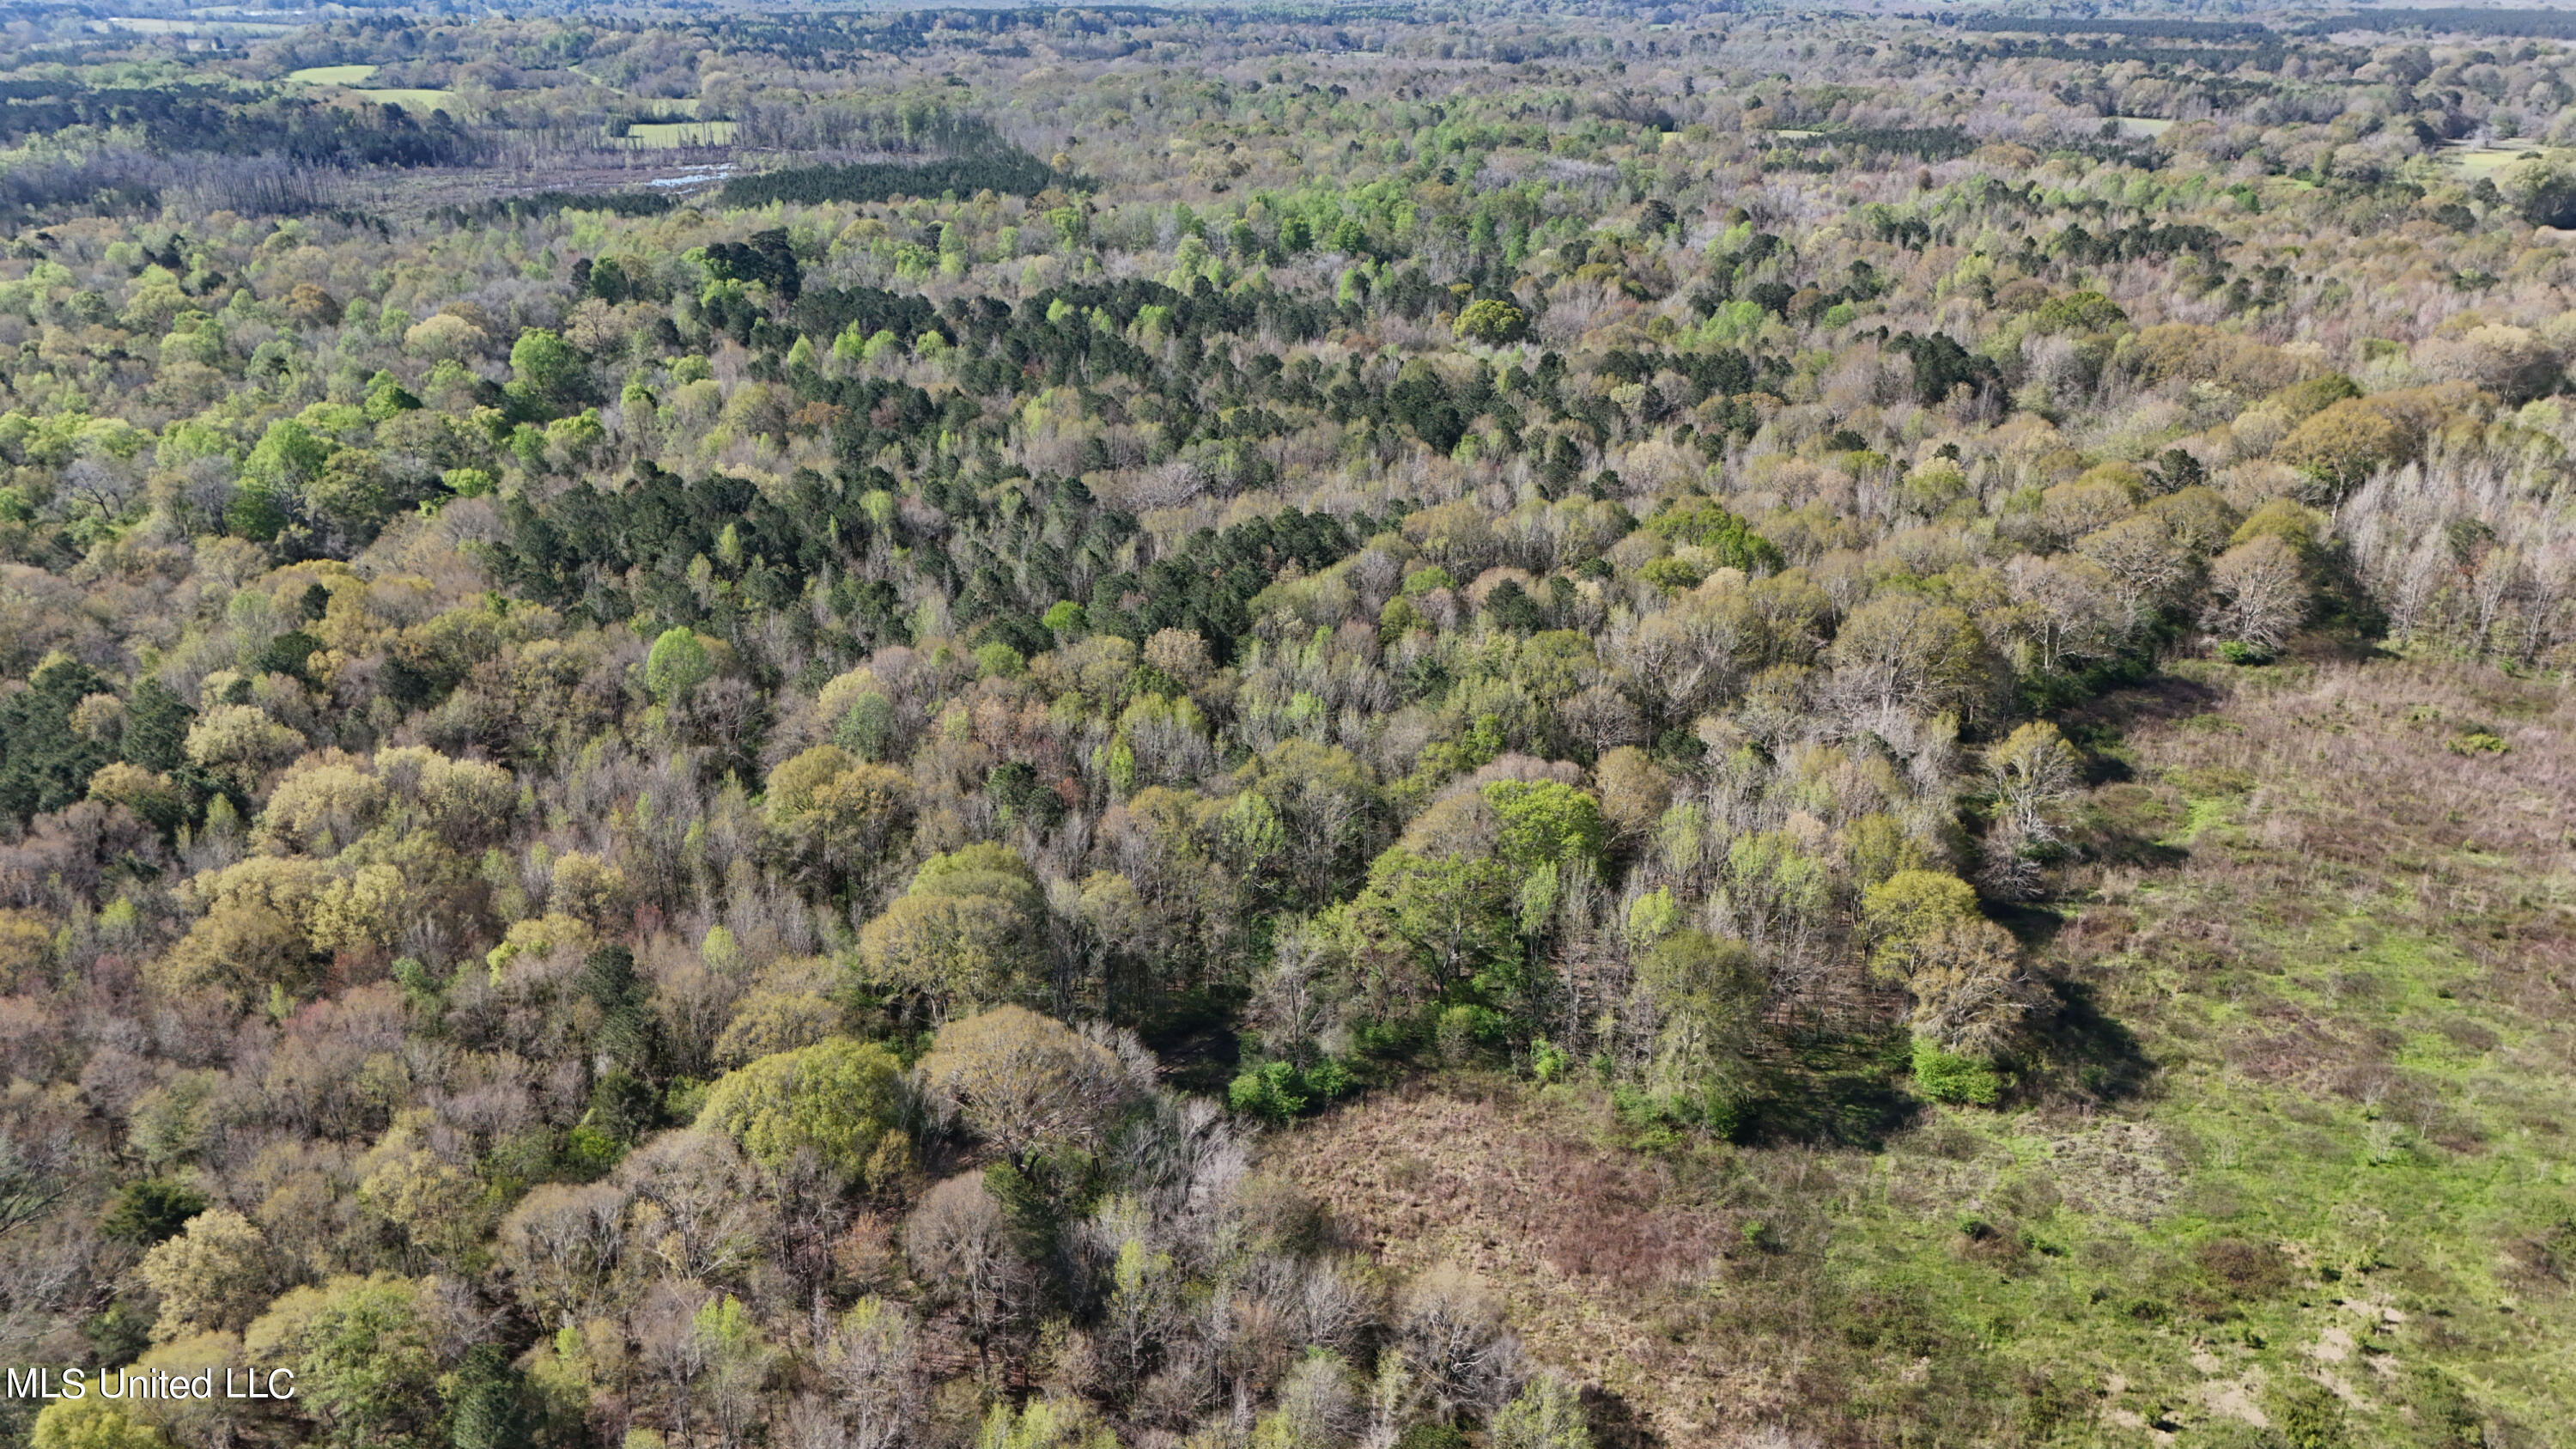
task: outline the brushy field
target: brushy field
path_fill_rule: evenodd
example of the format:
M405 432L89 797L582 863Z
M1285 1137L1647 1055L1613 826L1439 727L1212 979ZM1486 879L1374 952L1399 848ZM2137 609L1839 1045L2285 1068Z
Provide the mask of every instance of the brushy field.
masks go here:
M2015 922L2045 961L2064 1009L2004 1109L1924 1108L1873 1145L1676 1146L1650 1159L1598 1090L1461 1076L1351 1108L1278 1145L1273 1158L1329 1199L1353 1239L1406 1269L1452 1258L1506 1290L1534 1353L1602 1386L1602 1418L1653 1430L1667 1442L2256 1446L2576 1444L2576 1172L2567 1161L2576 1113L2576 712L2563 692L2482 670L2381 659L2185 672L2107 699L2072 722L2096 764L2082 863L2060 882L2062 906Z

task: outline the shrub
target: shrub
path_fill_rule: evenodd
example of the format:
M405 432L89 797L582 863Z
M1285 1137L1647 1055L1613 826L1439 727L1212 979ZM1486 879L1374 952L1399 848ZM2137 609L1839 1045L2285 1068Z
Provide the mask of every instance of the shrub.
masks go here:
M1295 1068L1286 1062L1271 1062L1238 1075L1229 1086L1229 1104L1236 1113L1275 1122L1288 1120L1304 1111L1308 1102Z
M1344 1064L1328 1059L1301 1072L1290 1063L1273 1061L1240 1073L1229 1085L1228 1103L1236 1113L1274 1122L1285 1121L1347 1094L1357 1085L1354 1076Z
M1531 1068L1533 1076L1543 1085L1564 1074L1571 1060L1567 1052L1542 1039L1533 1041L1531 1048Z
M2344 1408L2339 1398L2323 1384L2304 1379L2294 1381L2281 1389L2273 1420L2291 1449L2334 1449L2347 1442Z
M152 1247L184 1230L187 1222L208 1209L209 1201L204 1194L183 1183L164 1179L144 1179L126 1184L115 1196L100 1223L101 1231L111 1237Z
M1974 1057L1948 1052L1929 1040L1918 1039L1913 1047L1912 1068L1918 1089L1929 1099L1944 1103L1991 1106L1999 1099L2003 1079L1990 1064Z

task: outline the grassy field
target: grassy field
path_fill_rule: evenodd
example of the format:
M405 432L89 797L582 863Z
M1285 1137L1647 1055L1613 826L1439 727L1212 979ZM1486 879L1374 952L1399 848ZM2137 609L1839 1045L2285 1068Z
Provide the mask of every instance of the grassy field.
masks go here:
M453 90L430 88L370 87L363 84L378 72L381 67L371 64L348 64L299 69L288 74L288 81L311 85L335 86L351 90L374 103L397 105L407 110L425 114L434 110L455 108L459 98Z
M704 121L699 122L646 123L634 124L625 138L611 138L613 142L637 149L660 149L693 146L720 146L733 144L738 124L732 121Z
M1603 1386L1606 1418L1653 1429L1667 1443L2203 1445L2282 1448L2576 1444L2562 1407L2576 1400L2576 1171L2568 1163L2576 1110L2576 713L2562 693L2480 670L2380 661L2188 672L2104 701L2073 722L2099 770L2066 905L2019 921L2065 1006L2005 1109L1920 1108L1882 1135L1645 1150L1597 1090L1461 1075L1362 1103L1304 1128L1272 1158L1327 1200L1358 1243L1406 1267L1455 1258L1505 1289L1534 1352Z
M426 112L453 107L458 103L458 94L453 90L422 88L363 88L356 93L376 103L398 105L409 111Z
M380 69L375 64L347 64L304 68L288 73L287 80L303 84L354 87L360 85Z
M2535 156L2549 155L2551 149L2532 139L2508 138L2485 144L2460 143L2446 146L2439 153L2442 158L2474 177L2493 176Z

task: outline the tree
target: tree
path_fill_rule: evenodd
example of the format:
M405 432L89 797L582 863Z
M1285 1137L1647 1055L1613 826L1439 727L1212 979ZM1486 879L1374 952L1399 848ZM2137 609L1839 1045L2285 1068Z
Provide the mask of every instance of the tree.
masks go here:
M1419 1375L1424 1390L1449 1410L1489 1416L1507 1402L1519 1379L1522 1359L1519 1342L1504 1329L1501 1303L1491 1290L1453 1265L1442 1262L1417 1276L1404 1292L1395 1332L1407 1366Z
M84 797L92 775L115 756L108 743L88 737L73 727L73 714L85 699L103 692L107 684L95 671L73 659L57 657L46 660L30 676L27 688L0 697L0 815L25 820L37 814L61 809Z
M943 1026L919 1066L926 1090L958 1111L973 1130L999 1148L1017 1165L1056 1147L1094 1148L1101 1143L1120 1112L1150 1087L1150 1061L1131 1038L1079 1032L1052 1019L1016 1006L1005 1006Z
M126 703L119 745L121 756L127 762L155 772L169 772L185 762L184 744L188 725L197 712L157 677L146 677L137 683Z
M489 345L491 339L467 318L443 312L411 325L404 333L403 348L414 356L435 359L457 360L478 355Z
M1491 347L1497 347L1519 340L1526 329L1526 317L1520 308L1499 299L1485 298L1470 303L1460 314L1453 325L1453 330L1459 338Z
M520 786L508 770L485 761L451 759L424 747L412 746L380 751L374 759L378 777L385 781L392 796L415 805L429 826L453 849L470 852L490 845L510 824L520 805Z
M872 1294L860 1299L836 1324L820 1355L820 1364L834 1392L841 1422L849 1435L848 1449L895 1449L920 1420L922 1390L919 1333L907 1309Z
M278 497L294 497L322 472L332 453L332 443L299 420L283 419L269 424L258 443L241 464L244 481L262 486Z
M1944 711L1971 712L1989 687L1989 660L1984 642L1965 612L1919 593L1901 590L1880 593L1858 608L1843 623L1826 655L1835 668L1837 684L1865 709L1925 717Z
M924 862L907 893L861 930L860 956L872 979L924 998L937 1015L1034 994L1043 955L1044 899L1026 865L1006 847L980 843Z
M1241 783L1262 796L1279 826L1293 902L1319 907L1338 896L1364 860L1378 791L1364 767L1344 749L1294 737L1270 748L1244 770Z
M1594 772L1601 812L1612 842L1627 847L1645 839L1672 800L1673 779L1642 749L1624 745L1602 754Z
M425 1310L428 1281L379 1274L334 1277L318 1287L297 1287L281 1297L243 1333L243 1348L251 1363L291 1366L295 1375L296 1409L319 1423L324 1443L349 1449L435 1449L442 1405L437 1389L438 1367Z
M1989 1057L2003 1048L2035 1005L2032 984L2018 962L2016 942L2002 927L1981 918L1951 921L1914 940L1908 947L1907 989L1916 1002L1910 1023L1916 1036L1952 1053Z
M753 1169L729 1135L711 1130L664 1132L644 1141L620 1163L610 1181L632 1194L641 1207L633 1219L640 1245L675 1276L698 1280L720 1278L739 1269L753 1256L755 1223L750 1205L758 1188Z
M2276 534L2264 533L2232 547L2211 565L2212 601L2203 618L2203 626L2222 639L2238 643L2262 655L2277 653L2308 614L2309 592L2304 565L2292 547Z
M997 1403L989 1410L975 1440L975 1449L1108 1449L1117 1442L1112 1432L1099 1426L1089 1406L1078 1399L1038 1398L1015 1410L1009 1403Z
M968 1173L947 1179L928 1192L903 1226L904 1251L913 1269L937 1299L957 1307L980 1349L986 1350L1029 1309L1035 1282L1012 1246L1012 1226L1001 1204L989 1193L981 1173Z
M1978 915L1975 891L1966 881L1945 872L1918 869L1901 871L1864 892L1861 925L1864 938L1869 944L1871 969L1890 979L1901 979L1911 969L1907 954L1913 943L1948 924Z
M276 1280L278 1267L264 1232L231 1208L215 1208L191 1217L183 1231L147 1252L136 1271L160 1299L160 1312L151 1332L158 1344L204 1332L241 1331L261 1311Z
M664 706L680 706L715 673L712 659L703 642L690 630L674 627L659 635L648 654L645 669L646 686Z
M633 1195L613 1184L556 1184L536 1186L501 1222L497 1242L499 1258L521 1303L543 1323L567 1328L601 1312L624 1262L629 1231L625 1216Z
M1495 858L1521 878L1543 866L1575 863L1598 869L1606 851L1608 831L1598 801L1589 794L1561 782L1501 780L1486 784L1480 793L1501 819Z
M356 1165L358 1206L395 1232L415 1261L432 1262L452 1269L472 1258L497 1214L474 1173L437 1151L427 1139L428 1112L415 1108L398 1114L377 1143Z
M2336 494L2350 491L2377 470L2405 460L2412 452L2414 441L2407 429L2366 399L2347 399L2335 403L2305 420L2274 448L2276 458L2306 473Z
M913 794L910 780L898 770L854 760L838 746L824 745L807 750L778 767L770 777L766 809L774 847L811 891L835 895L866 879L868 866L885 858L895 838L910 822Z
M381 781L355 764L325 759L292 771L274 790L253 831L253 843L329 855L370 828L383 807L385 792Z
M1979 913L1973 888L1956 877L1935 870L1902 870L1864 893L1863 920L1873 974L1904 985L1916 1003L1910 1020L1916 1035L1949 1052L1987 1056L2003 1047L2036 1003L2029 979L2020 966L2013 937Z
M204 1195L186 1184L166 1179L150 1178L129 1183L119 1190L100 1223L101 1231L111 1236L153 1247L183 1231L187 1223L210 1206Z
M167 1449L167 1441L157 1428L128 1419L122 1406L94 1397L60 1400L47 1404L35 1418L30 1449Z
M2110 576L2124 621L2133 629L2168 604L2191 573L2192 557L2161 516L2142 512L2119 520L2079 539L2077 548Z
M1532 1377L1519 1395L1495 1414L1489 1427L1489 1440L1494 1449L1592 1449L1592 1436L1575 1387L1555 1372L1542 1372Z
M2576 177L2561 169L2541 162L2521 169L2515 178L2516 210L2523 220L2536 227L2568 228L2576 225Z
M841 1039L764 1057L721 1078L709 1089L701 1121L733 1138L753 1160L774 1172L782 1170L800 1153L810 1152L842 1178L875 1187L909 1169L909 1152L902 1130L903 1066L880 1046Z
M2050 834L2044 812L2072 798L2081 784L2081 764L2075 752L2053 723L2038 721L2023 724L1987 753L1985 765L1997 805L2026 838L2045 839Z
M1437 989L1514 955L1520 881L1505 864L1487 856L1464 854L1423 856L1398 845L1382 853L1371 869L1367 886L1351 907L1350 920L1370 944L1366 954L1383 959L1390 954L1404 957Z
M146 964L146 980L163 994L176 995L212 986L239 998L262 993L273 983L291 992L305 987L313 966L312 943L291 917L268 905L219 903L190 927L187 936L175 947Z
M776 1354L764 1341L754 1320L736 1295L726 1294L705 1301L690 1318L688 1330L691 1346L705 1370L688 1388L704 1403L707 1417L717 1430L717 1443L725 1449L739 1445L760 1411L760 1393L776 1361Z
M0 1239L43 1220L76 1186L72 1140L66 1131L44 1129L25 1124L0 1124Z
M1661 937L1644 954L1637 969L1641 1004L1655 1025L1654 1051L1647 1073L1647 1091L1668 1115L1727 1136L1737 1129L1753 1085L1752 1055L1764 987L1749 949L1740 942L1722 940L1686 928Z
M1338 1354L1312 1350L1290 1369L1278 1392L1278 1410L1262 1422L1252 1439L1255 1449L1302 1449L1309 1445L1329 1445L1349 1443L1367 1426L1367 1411L1351 1370Z
M820 991L754 991L742 997L712 1048L711 1058L720 1065L739 1066L764 1056L815 1045L836 1032L842 1019L842 1007Z
M450 1394L450 1436L454 1449L512 1449L529 1441L522 1378L506 1361L501 1344L487 1342L475 1345L466 1355L466 1361L453 1377Z
M590 400L592 391L587 364L578 351L553 331L535 328L524 329L512 347L509 359L513 374L513 390L551 411L569 411Z
M2117 612L2117 587L2108 572L2084 557L2033 558L2027 555L2013 559L2005 568L2006 584L2014 599L2013 627L2025 656L2022 662L2026 674L2057 674L2113 655L2120 644L2122 623Z
M256 704L223 704L206 711L187 733L185 748L189 760L248 793L270 771L286 764L302 752L308 743L302 733L275 721Z

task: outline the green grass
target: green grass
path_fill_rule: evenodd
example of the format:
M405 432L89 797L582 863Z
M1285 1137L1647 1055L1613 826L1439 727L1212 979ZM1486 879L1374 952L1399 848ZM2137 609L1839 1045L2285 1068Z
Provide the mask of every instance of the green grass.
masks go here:
M377 103L398 105L409 111L425 113L440 109L452 109L458 102L458 92L446 89L410 88L358 89L357 94Z
M380 67L373 64L347 64L299 69L288 74L288 81L309 85L334 86L348 89L374 103L395 105L423 114L440 109L452 109L458 104L458 93L449 89L430 88L370 87L363 83L379 72Z
M2563 151L2526 138L2509 138L2490 144L2446 146L2437 153L2440 158L2473 176L2491 176L2514 167L2536 153L2542 156L2563 155Z
M381 68L373 64L346 64L303 68L290 72L287 77L289 81L304 84L352 87L359 86Z
M1865 1345L1861 1415L1923 1416L1926 1396L2005 1405L1995 1443L2275 1445L2290 1398L2324 1385L2342 1405L2342 1428L2323 1442L2353 1447L2485 1443L2572 1443L2566 1408L2576 1402L2576 1229L2576 1178L2566 1136L2576 1105L2564 990L2537 963L2567 959L2573 887L2539 838L2478 840L2473 808L2427 809L2463 784L2440 760L2442 732L2407 721L2394 669L2331 689L2288 689L2124 741L2148 780L2111 788L2167 795L2187 822L2163 840L2188 858L2081 912L2127 924L2117 947L2071 968L2159 1068L2144 1099L2077 1116L2063 1104L1994 1112L1941 1107L1879 1155L1828 1216L1826 1262L1849 1302L1910 1319L1893 1336L1850 1320ZM2358 736L2346 769L2327 764L2309 729ZM2472 908L2434 907L2436 881ZM2118 818L2148 814L2130 797Z
M2407 1410L2424 1394L2407 1377L2428 1368L2470 1386L2483 1408L2545 1433L2576 1395L2576 1340L2561 1302L2543 1315L2514 1306L2524 1289L2499 1269L2494 1246L2566 1212L2569 1173L2552 1144L2523 1123L2576 1119L2567 1080L2506 1071L2513 1023L2446 993L2463 968L2439 942L2387 936L2360 954L2341 950L2328 930L2285 946L2285 971L2237 1000L2178 1003L2164 1023L2168 1064L2155 1102L2122 1128L2112 1161L2140 1169L2132 1180L2067 1152L2084 1135L2041 1114L1938 1109L1934 1122L1879 1161L1886 1190L1835 1216L1831 1266L1845 1283L1919 1302L1940 1340L1991 1354L2033 1385L2061 1379L2104 1411L2084 1442L2123 1442L2121 1432L2160 1422L2207 1431L2319 1374L2366 1404L2352 1417L2375 1428L2352 1443L2421 1443ZM2192 1052L2190 1042L2259 1028L2251 1012L2295 1006L2400 1037L2388 1064L2405 1083L2404 1102L2363 1082L2339 1096L2259 1081ZM2376 926L2358 915L2332 926Z

